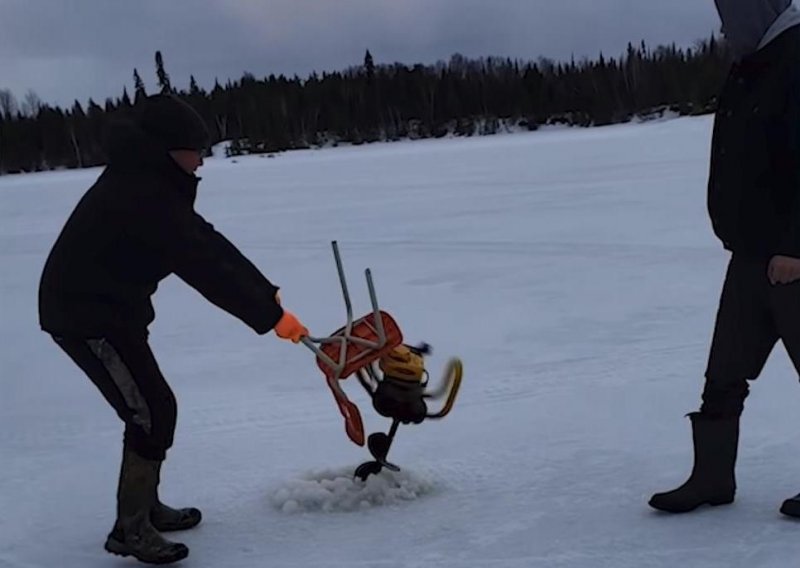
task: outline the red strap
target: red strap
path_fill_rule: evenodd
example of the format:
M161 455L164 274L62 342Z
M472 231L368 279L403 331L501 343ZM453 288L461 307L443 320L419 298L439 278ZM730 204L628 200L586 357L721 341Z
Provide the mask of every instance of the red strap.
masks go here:
M338 385L333 384L334 379L328 377L326 381L334 397L341 414L345 420L345 427L348 437L356 444L363 447L365 443L365 437L363 421L358 407L347 398L340 389L336 388Z

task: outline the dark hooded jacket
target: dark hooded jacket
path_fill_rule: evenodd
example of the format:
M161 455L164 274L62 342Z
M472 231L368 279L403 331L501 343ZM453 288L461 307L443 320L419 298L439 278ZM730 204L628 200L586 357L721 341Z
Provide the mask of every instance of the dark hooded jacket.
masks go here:
M713 133L708 190L708 208L714 231L726 249L743 255L764 259L777 255L800 257L800 26L791 25L756 51L754 47L735 62L720 96ZM739 38L738 45L753 45L753 40L744 36ZM728 20L726 27L729 33L735 26ZM763 35L769 20L759 31Z
M121 122L115 126L108 139L108 164L98 179L77 204L49 254L40 282L39 297L40 324L44 330L56 335L101 336L120 333L147 335L147 328L155 316L151 298L161 280L174 273L215 305L238 318L260 334L269 332L284 313L274 297L278 289L230 242L193 210L199 178L182 170L167 153L165 145L148 135L133 122Z
M797 10L792 7L792 0L715 0L715 4L722 23L722 29L728 43L737 58L752 54L764 45L796 22Z

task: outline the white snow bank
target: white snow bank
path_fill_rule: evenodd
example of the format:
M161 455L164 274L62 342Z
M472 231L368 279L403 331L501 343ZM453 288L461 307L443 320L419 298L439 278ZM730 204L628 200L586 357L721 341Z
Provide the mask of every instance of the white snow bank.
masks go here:
M376 475L371 475L364 481L353 477L354 467L314 471L300 479L290 480L272 494L271 501L274 507L287 514L307 512L347 512L368 509L375 506L393 505L416 500L433 492L436 484L432 476L407 471L393 472L385 469Z

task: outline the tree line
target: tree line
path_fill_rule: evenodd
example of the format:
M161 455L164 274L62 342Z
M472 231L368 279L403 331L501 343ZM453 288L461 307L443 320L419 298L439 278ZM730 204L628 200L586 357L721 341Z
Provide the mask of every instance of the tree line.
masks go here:
M161 52L154 53L158 92L174 93L193 105L208 123L213 142L230 141L228 155L275 152L343 143L361 144L375 141L492 134L508 126L532 130L551 123L578 126L605 125L629 121L636 117L668 110L684 116L713 112L717 94L732 59L724 45L713 36L691 48L681 50L674 45L649 49L645 43L628 45L626 52L615 59L600 55L594 60L559 62L542 58L532 62L493 57L471 59L458 54L432 65L376 64L368 49L362 64L339 71L310 74L307 78L270 75L259 80L250 73L221 85L217 79L210 90L200 88L192 75L187 89L173 86ZM90 98L85 106L76 100L69 109L45 104L30 90L20 104L9 90L0 90L0 174L98 166L104 164L103 137L105 125L115 113L135 107L148 93L137 69L133 69L133 95L124 87L121 97L106 99L101 105Z

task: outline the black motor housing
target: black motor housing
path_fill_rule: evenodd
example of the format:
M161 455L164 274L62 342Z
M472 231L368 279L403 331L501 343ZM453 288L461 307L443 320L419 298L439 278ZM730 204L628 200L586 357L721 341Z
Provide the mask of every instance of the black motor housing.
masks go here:
M427 414L427 406L423 398L423 387L420 383L399 379L385 375L378 385L372 399L375 410L382 416L400 421L405 424L413 423L418 424L424 420Z

